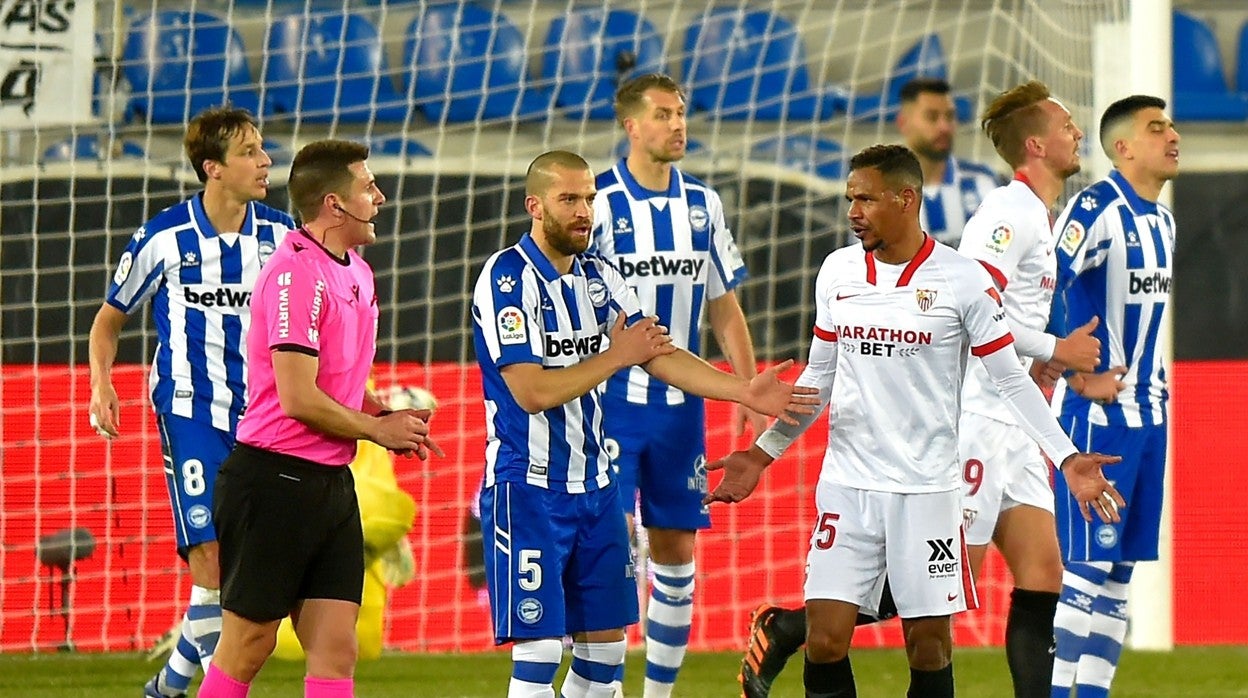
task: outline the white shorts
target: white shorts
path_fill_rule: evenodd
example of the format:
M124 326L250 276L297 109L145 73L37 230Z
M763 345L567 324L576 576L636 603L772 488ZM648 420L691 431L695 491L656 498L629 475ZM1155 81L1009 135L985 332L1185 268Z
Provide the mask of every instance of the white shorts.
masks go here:
M807 600L827 599L848 602L868 611L876 610L886 574L901 618L950 615L979 606L969 568L961 526L960 491L907 494L857 489L819 481L816 492L817 517L808 555L805 594Z
M1018 426L977 414L962 412L959 424L959 452L963 465L962 511L967 545L986 545L991 542L1000 513L1019 505L1028 505L1053 513L1055 501L1049 473L1050 469L1037 444Z

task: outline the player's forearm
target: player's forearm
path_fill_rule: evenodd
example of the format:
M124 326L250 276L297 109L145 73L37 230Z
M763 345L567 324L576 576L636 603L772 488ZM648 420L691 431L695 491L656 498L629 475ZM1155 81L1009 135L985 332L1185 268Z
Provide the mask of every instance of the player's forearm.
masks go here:
M807 364L802 373L795 382L795 386L814 387L819 389L819 404L812 414L793 414L798 424L787 424L780 420L775 421L767 430L756 439L755 446L774 459L780 457L794 440L800 437L823 413L824 409L828 406L835 377L838 346L836 342L831 342L815 337L812 341Z
M1078 451L1067 436L1061 430L1049 411L1049 407L1040 391L1017 362L1015 354L1008 346L981 358L1000 395L1008 408L1018 420L1020 425L1028 435L1054 463L1060 464L1069 456Z
M560 406L581 397L595 389L616 372L627 367L608 350L567 367L545 369L535 364L517 365L503 369L503 376L513 397L521 408L532 415Z
M743 400L748 383L747 379L720 370L684 349L680 349L673 353L652 359L643 366L647 372L666 383L684 391L705 398L726 401L739 402Z
M1014 339L1016 352L1020 355L1044 361L1048 361L1053 358L1058 338L1055 336L1042 331L1037 331L1007 317L1007 321Z
M744 315L734 296L730 295L710 302L709 313L712 330L719 345L735 374L746 379L750 379L757 375L757 363L749 328Z
M111 370L115 362L118 351L120 333L127 317L125 314L109 305L105 304L97 313L90 328L88 348L91 386L94 387L103 382L111 382Z

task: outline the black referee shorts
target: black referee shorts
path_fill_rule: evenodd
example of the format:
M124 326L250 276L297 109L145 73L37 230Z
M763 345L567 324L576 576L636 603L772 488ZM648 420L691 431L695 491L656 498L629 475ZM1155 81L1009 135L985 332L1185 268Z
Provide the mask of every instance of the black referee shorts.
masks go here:
M212 505L220 549L221 605L225 609L256 622L270 622L287 616L303 599L336 599L360 604L364 577L364 550L360 514L351 470L344 466L325 466L297 457L276 453L239 443L219 468Z

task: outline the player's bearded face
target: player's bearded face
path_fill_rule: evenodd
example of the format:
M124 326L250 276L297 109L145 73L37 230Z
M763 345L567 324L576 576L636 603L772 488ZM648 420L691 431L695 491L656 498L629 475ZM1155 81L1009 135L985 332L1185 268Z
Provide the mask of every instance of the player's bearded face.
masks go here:
M952 151L954 134L956 126L956 112L953 101L950 96L933 93L920 93L913 104L907 106L902 126L902 135L908 146L923 158L931 160L941 160L947 158Z
M679 95L660 89L651 89L646 92L644 100L644 110L636 120L641 142L647 156L657 162L668 163L678 161L685 156L687 143L687 127L684 101Z
M852 171L847 179L846 196L850 203L848 213L851 230L860 241L864 249L869 252L884 248L896 240L904 237L907 229L905 206L901 195L893 190L880 172L874 168L867 167Z
M553 209L543 202L542 228L547 241L553 249L564 255L575 255L583 252L589 247L589 235L592 225L592 217L578 212L563 212L561 217L558 210L561 206L557 205Z

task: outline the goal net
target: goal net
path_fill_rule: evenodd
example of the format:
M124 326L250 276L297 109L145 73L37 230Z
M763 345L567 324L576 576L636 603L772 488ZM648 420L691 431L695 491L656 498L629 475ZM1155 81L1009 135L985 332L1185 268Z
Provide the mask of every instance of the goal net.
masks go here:
M379 385L429 388L441 403L434 424L447 458L397 464L398 481L416 500L414 581L390 594L386 643L406 651L473 650L491 647L489 623L471 568L480 553L466 537L484 456L484 414L471 341L471 286L487 255L516 240L529 223L522 206L524 169L533 156L554 147L580 151L598 171L614 163L623 134L611 118L611 95L619 77L657 69L675 75L688 90L690 153L681 166L717 188L751 275L739 292L762 361L804 360L813 321L812 281L824 255L849 242L842 204L845 160L867 144L896 141L894 118L900 84L918 75L947 77L963 107L956 154L1004 170L972 119L990 97L1028 78L1043 79L1088 131L1094 125L1091 38L1096 24L1125 20L1128 0L728 0L535 0L310 4L253 0L113 3L24 3L23 23L5 23L6 45L63 42L66 51L4 55L0 189L0 458L0 650L19 651L65 646L106 651L144 649L181 616L190 582L177 554L145 372L157 342L147 310L128 322L113 379L122 401L121 438L107 444L88 428L87 332L126 241L144 221L199 188L179 149L184 124L197 110L228 100L258 112L273 164L273 203L287 205L281 183L298 146L328 135L369 141L372 168L389 200L377 222L378 243L365 252L376 272L382 309L376 377ZM699 579L693 645L701 650L739 647L751 608L764 601L798 605L826 426L813 428L747 503L714 511L714 528L698 538ZM979 584L986 607L957 620L959 643L1000 643L1010 582L995 555ZM727 407L712 405L707 425L711 458L747 443L730 432ZM859 642L897 645L899 629L889 624L859 630Z

